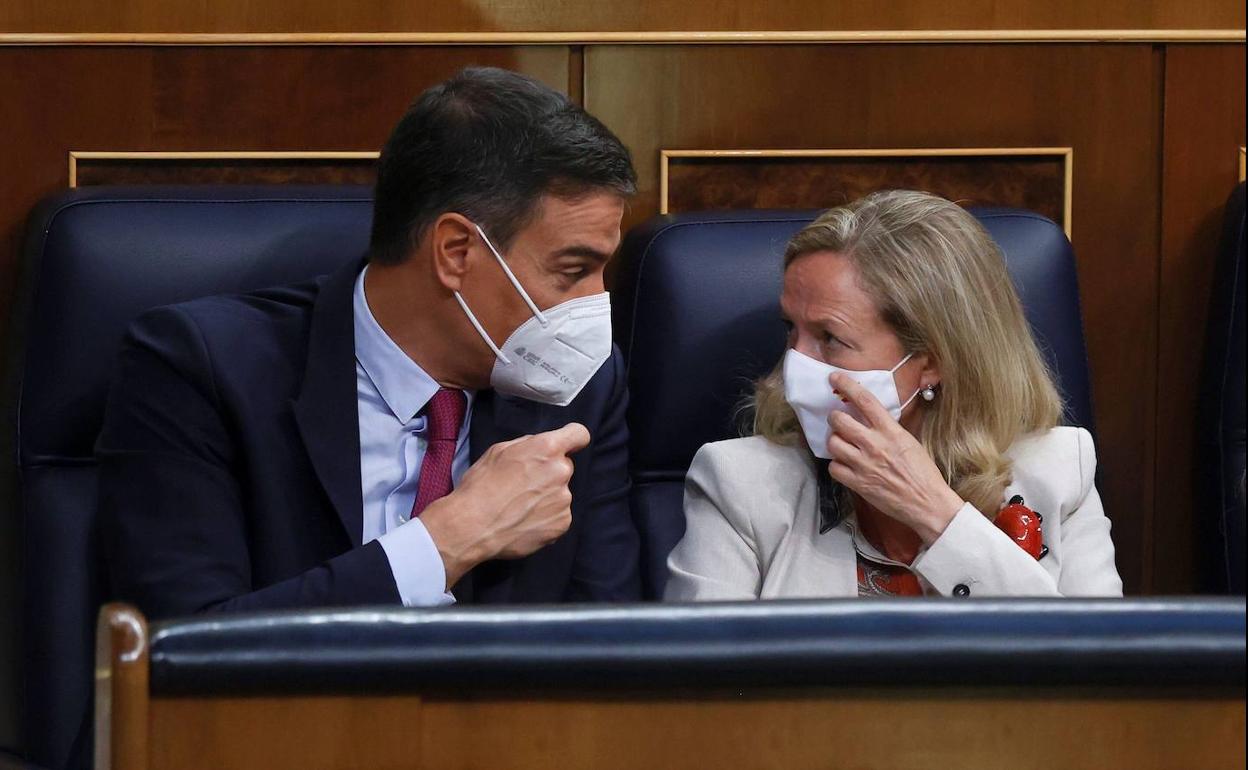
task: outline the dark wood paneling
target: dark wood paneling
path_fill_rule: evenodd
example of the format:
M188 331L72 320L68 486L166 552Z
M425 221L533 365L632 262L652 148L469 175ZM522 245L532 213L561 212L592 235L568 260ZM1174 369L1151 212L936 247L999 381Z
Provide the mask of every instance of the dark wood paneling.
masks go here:
M1063 156L982 156L967 158L894 157L866 159L858 157L798 158L759 157L693 158L676 157L669 160L668 206L669 212L738 208L822 208L848 203L870 192L883 189L918 189L934 193L969 206L984 205L1014 206L1036 211L1064 225L1065 165Z
M504 698L422 699L414 695L218 698L154 698L151 702L151 770L402 768L545 770L549 768L592 768L596 770L811 767L988 770L1046 770L1050 768L1233 769L1244 765L1244 704L1241 692L1189 696L1109 693L1099 697L1029 689L1026 693L959 689L928 692L898 689L886 694L857 691L746 692L730 697Z
M1204 589L1201 578L1209 567L1199 563L1209 544L1200 540L1215 513L1192 508L1198 495L1195 482L1196 418L1199 373L1203 362L1212 272L1218 245L1224 204L1239 177L1240 148L1245 144L1245 47L1229 46L1171 46L1166 51L1165 142L1162 176L1160 304L1158 319L1158 349L1157 474L1158 479L1152 560L1156 592L1183 593Z
M586 50L587 107L626 139L639 167L641 195L628 214L628 225L654 214L660 149L820 149L922 147L1074 147L1073 223L1104 473L1103 495L1112 520L1120 570L1131 593L1146 587L1146 530L1153 504L1157 273L1157 165L1160 151L1161 51L1148 46L918 46L591 47Z
M237 159L91 158L78 161L76 185L212 184L374 184L376 176L376 159Z
M965 0L940 4L927 0L892 0L888 2L827 2L823 0L649 0L645 2L591 3L575 0L442 0L438 2L402 3L389 0L306 0L296 3L258 3L247 0L217 0L207 3L190 0L113 0L104 4L91 0L8 0L0 6L0 31L221 32L542 31L630 30L792 30L1057 29L1244 28L1244 4L1235 0L1118 0L1114 2Z

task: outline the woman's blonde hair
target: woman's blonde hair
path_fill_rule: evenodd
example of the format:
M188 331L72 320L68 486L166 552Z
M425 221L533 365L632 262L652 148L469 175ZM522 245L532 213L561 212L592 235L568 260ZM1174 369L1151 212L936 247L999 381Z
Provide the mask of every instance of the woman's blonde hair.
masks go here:
M1011 463L1003 452L1022 435L1054 427L1062 414L1062 403L1051 373L1032 336L1000 251L979 222L955 203L927 193L897 190L873 193L849 205L829 210L794 236L785 250L784 268L803 255L827 251L847 256L857 269L860 285L873 299L885 322L895 331L907 353L928 353L938 364L942 377L935 401L917 401L927 412L919 439L958 494L990 518L995 517L1011 475ZM784 395L781 366L757 383L753 400L753 432L779 444L804 445L799 424Z

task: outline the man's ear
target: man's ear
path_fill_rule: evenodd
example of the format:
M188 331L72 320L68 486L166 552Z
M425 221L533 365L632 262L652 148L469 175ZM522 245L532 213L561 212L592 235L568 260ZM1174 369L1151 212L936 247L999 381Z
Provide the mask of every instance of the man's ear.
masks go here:
M428 235L434 273L440 283L449 291L460 291L465 277L470 270L473 257L473 244L477 239L476 230L471 221L458 213L448 212L439 216L429 227Z

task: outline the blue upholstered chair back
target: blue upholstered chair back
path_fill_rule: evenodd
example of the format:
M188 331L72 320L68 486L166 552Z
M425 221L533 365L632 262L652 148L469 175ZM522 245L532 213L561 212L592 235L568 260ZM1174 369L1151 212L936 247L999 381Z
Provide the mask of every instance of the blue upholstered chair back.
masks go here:
M782 279L782 256L787 240L820 212L791 210L751 210L659 216L632 230L625 239L614 300L616 337L627 358L630 393L631 460L633 471L633 511L643 535L643 572L650 595L661 595L667 554L683 534L682 484L691 459L701 444L738 435L737 410L753 381L777 364L786 343L778 303ZM980 208L973 211L1001 247L1033 330L1058 377L1070 423L1092 428L1092 407L1074 258L1065 233L1051 221L1028 211Z
M48 768L62 767L88 708L96 611L103 589L93 535L96 471L93 454L116 352L128 322L148 308L218 293L244 291L300 280L325 273L365 253L371 219L371 190L357 187L206 187L81 188L45 201L30 217L25 247L23 293L14 322L23 326L17 448L23 540L24 624L24 739L30 759Z

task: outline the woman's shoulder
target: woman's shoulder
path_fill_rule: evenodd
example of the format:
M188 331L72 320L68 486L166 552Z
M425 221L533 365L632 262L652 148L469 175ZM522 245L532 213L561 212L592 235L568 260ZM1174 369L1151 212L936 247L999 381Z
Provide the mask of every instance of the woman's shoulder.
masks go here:
M703 445L696 455L709 458L741 460L741 459L771 462L804 464L806 454L802 447L777 443L762 436L752 435L744 437L712 442Z
M769 552L789 529L794 518L802 508L802 500L812 499L816 476L810 456L804 448L779 444L758 436L708 443L697 452L686 477L685 502L687 517L691 505L705 500L739 532L763 552Z
M760 436L750 436L705 444L698 451L690 468L690 475L710 475L725 481L752 482L762 478L779 483L800 478L811 473L811 469L806 452L801 447L779 444Z
M1070 426L1059 426L1047 430L1030 434L1015 441L1005 453L1013 462L1015 480L1027 479L1068 489L1074 494L1081 496L1091 484L1095 475L1096 459L1094 443L1090 433L1085 428Z

